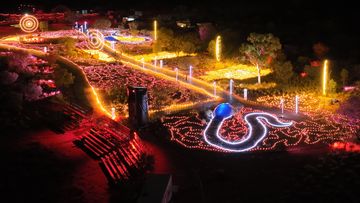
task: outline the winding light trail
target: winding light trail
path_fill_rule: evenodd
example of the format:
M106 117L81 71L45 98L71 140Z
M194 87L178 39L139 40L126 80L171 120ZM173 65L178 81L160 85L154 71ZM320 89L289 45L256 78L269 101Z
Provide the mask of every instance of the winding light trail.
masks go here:
M285 122L279 121L277 117L265 112L256 112L247 114L244 118L249 128L248 135L246 135L245 139L238 141L229 141L225 139L221 136L219 132L222 126L224 121L232 116L232 109L229 103L222 103L216 107L213 113L213 118L211 119L204 132L204 138L206 142L210 145L221 149L226 151L239 152L247 151L257 146L258 143L265 138L268 133L268 130L265 124L265 122L273 127L287 127L292 125L292 122Z

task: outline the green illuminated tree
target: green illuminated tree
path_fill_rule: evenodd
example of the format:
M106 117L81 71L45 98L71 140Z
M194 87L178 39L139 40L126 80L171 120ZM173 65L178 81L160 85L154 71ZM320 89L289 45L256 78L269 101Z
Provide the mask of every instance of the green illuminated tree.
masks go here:
M271 34L263 34L251 33L248 37L247 39L248 43L243 44L240 48L240 52L243 56L243 57L257 68L258 72L258 83L261 83L261 68L265 66L270 64L272 60L276 57L276 53L280 50L281 50L281 44L279 39Z

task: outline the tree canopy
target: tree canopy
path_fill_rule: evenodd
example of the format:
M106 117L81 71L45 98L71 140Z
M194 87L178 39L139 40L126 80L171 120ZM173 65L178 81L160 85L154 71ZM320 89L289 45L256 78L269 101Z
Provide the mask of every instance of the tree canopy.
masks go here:
M282 49L281 48L281 44L279 39L271 34L263 34L251 33L248 37L247 39L248 43L243 44L240 48L240 52L246 60L250 62L252 64L257 67L258 71L258 83L261 83L260 76L260 72L262 67L269 65L276 56L277 52Z
M240 49L241 54L253 65L263 67L271 63L272 59L276 57L276 55L277 51L281 50L281 44L279 39L271 34L263 34L251 33L248 37L247 39L248 43L243 44Z

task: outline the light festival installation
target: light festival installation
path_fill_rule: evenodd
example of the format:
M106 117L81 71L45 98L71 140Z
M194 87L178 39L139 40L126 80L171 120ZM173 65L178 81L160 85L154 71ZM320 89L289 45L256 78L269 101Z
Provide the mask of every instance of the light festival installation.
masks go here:
M213 113L213 117L208 124L204 132L204 138L206 142L210 145L221 149L226 151L239 152L247 151L257 146L257 144L261 141L266 137L268 133L268 129L264 122L272 127L288 127L292 125L292 122L284 122L280 121L277 117L265 112L255 112L247 114L244 118L248 126L248 135L246 135L244 139L237 141L230 141L225 139L220 135L219 131L222 126L224 121L232 116L232 107L227 103L223 103L218 105L215 109Z
M178 68L175 68L176 77L176 81L178 81Z
M160 68L163 68L163 60L160 60L159 64L160 62Z
M284 112L284 100L282 97L280 100L280 106L282 115Z
M115 43L117 42L112 41L110 42L111 46L111 49L115 50Z
M298 96L303 100L299 105L306 119L297 121L292 121L292 125L288 127L272 128L268 131L268 135L263 140L259 142L257 146L248 151L291 150L292 147L306 147L310 145L325 146L329 146L328 144L338 141L344 141L354 136L360 131L359 119L352 119L344 115L338 114L334 114L322 108L320 104L320 99L312 94L302 94ZM204 139L204 131L207 125L206 121L201 113L194 111L193 112L181 113L165 116L161 119L163 124L170 131L170 139L180 145L186 148L221 152L232 152L208 144ZM244 118L248 113L263 113L256 109L248 107L242 107L234 112L231 118L224 120L223 124L219 131L219 135L225 139L231 141L238 141L245 138L249 133L249 128ZM295 109L294 95L282 95L276 96L272 95L268 95L257 98L257 102L264 103L275 108L279 108L279 101L282 97L286 101L293 101L291 102L284 102L284 109L292 110Z
M322 89L322 93L325 97L326 93L327 77L328 72L327 68L328 70L328 64L327 66L328 60L326 60L324 61L323 70L323 74Z
M233 85L234 81L231 79L230 78L229 85L229 89L230 97L233 93Z
M215 52L216 60L219 62L221 58L221 37L219 36L217 36L216 41L215 48Z
M86 38L87 45L89 49L98 50L102 50L104 46L104 36L100 31L96 30L91 30L87 36L85 34Z
M246 101L247 100L248 92L247 88L246 90L245 88L243 91L243 97Z
M158 21L154 20L154 39L156 42L157 38L157 22Z
M193 67L190 65L189 68L189 80L191 80L192 76Z
M157 57L155 55L154 61L154 65L156 68L157 64Z
M30 33L34 32L38 29L39 25L39 22L35 16L26 14L20 19L19 24L20 28L23 32Z
M335 141L343 141L354 135L359 127L355 124L348 121L346 117L342 116L328 117L326 121L324 121L322 116L312 116L307 120L299 122L293 121L293 125L285 128L275 128L269 131L267 136L260 142L259 142L257 147L250 149L250 151L267 151L277 149L283 146L288 147L302 146L318 144L331 143ZM162 117L163 124L169 131L171 136L171 140L187 148L223 152L232 152L210 145L204 141L203 134L206 124L200 114L194 112L193 114L188 115L180 114ZM227 140L238 141L248 134L248 127L243 117L249 113L259 112L257 110L247 107L243 107L230 118L224 121L223 126L220 130L220 135Z
M116 117L115 109L116 110L113 106L111 109L111 118L114 120Z
M125 44L142 44L147 43L153 41L153 38L149 37L150 36L141 35L133 36L133 35L115 34L111 35L120 43Z

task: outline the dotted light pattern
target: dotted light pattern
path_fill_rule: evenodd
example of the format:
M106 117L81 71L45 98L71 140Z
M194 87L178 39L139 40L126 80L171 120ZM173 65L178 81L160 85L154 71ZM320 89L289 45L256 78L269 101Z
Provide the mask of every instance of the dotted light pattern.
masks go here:
M321 97L319 97L315 94L309 93L308 94L304 93L302 94L298 94L299 98L299 112L309 116L313 116L315 114L332 114L330 109L326 108L329 105L326 105L326 101L321 99ZM266 105L279 108L279 103L282 98L284 101L284 109L290 111L295 112L295 94L288 94L286 95L271 95L259 97L255 100L261 104L266 104Z
M104 36L100 31L96 30L92 30L88 32L86 39L87 46L89 49L98 50L102 50L104 46Z
M163 79L135 70L130 69L123 65L105 65L92 66L84 66L82 67L91 84L97 89L107 91L115 87L119 87L119 84L125 86L129 85L147 87L149 96L149 109L156 110L169 110L172 108L181 108L182 104L186 105L191 103L208 102L208 97L181 86L174 82ZM162 100L158 100L155 104L156 96L160 94L166 97ZM115 110L118 112L121 110L117 109Z
M224 151L241 152L248 151L256 147L260 141L266 137L268 133L268 127L264 124L268 124L272 127L288 127L292 125L292 122L284 122L279 120L276 116L263 112L253 112L245 115L244 119L247 124L248 132L246 138L236 141L230 141L223 137L219 132L225 120L231 117L231 116L224 118L222 118L220 123L218 123L215 116L208 124L204 132L204 138L207 143L217 148L223 149ZM217 129L216 132L213 130Z
M39 26L39 22L35 16L25 14L20 20L19 25L22 31L27 33L31 33L36 31L37 30Z
M292 126L284 128L272 128L270 125L266 124L269 130L269 134L257 146L249 151L260 151L275 150L285 146L286 147L311 145L316 144L328 144L337 141L343 141L355 135L357 128L360 128L355 124L352 125L347 123L348 119L345 117L337 114L327 117L323 117L323 115L313 116L299 122L293 121ZM207 125L197 112L193 112L186 115L167 116L162 118L163 125L170 131L171 140L176 142L185 147L212 151L227 152L207 144L203 137L203 132ZM261 112L251 108L245 107L239 110L233 117L225 121L222 128L220 129L220 133L224 139L231 141L239 141L245 138L248 132L248 128L243 118L247 114L253 112Z

